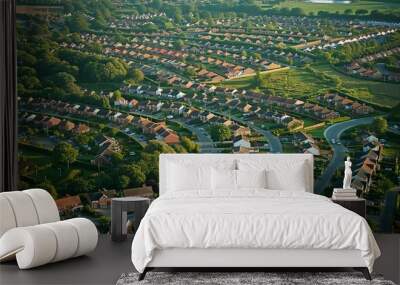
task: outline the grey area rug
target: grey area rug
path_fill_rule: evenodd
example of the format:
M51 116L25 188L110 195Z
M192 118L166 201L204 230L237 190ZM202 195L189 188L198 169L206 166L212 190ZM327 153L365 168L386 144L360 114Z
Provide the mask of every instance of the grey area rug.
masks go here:
M143 285L154 284L161 285L168 284L175 285L198 284L227 285L245 285L249 284L284 285L310 284L339 285L356 285L360 284L377 285L396 285L393 282L385 280L380 276L373 275L373 281L366 280L360 272L320 272L316 273L308 272L253 272L148 272L144 280L138 281L138 273L133 273L123 274L115 285Z

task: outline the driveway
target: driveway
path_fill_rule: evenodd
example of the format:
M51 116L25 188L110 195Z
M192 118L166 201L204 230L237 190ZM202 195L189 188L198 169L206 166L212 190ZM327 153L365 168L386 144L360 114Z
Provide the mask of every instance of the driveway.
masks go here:
M362 125L370 124L374 121L374 117L368 117L364 118L356 119L344 122L338 123L330 126L324 131L324 135L329 144L330 144L333 151L333 156L330 162L322 175L318 179L316 182L314 192L317 194L321 194L328 185L333 175L338 168L343 166L344 160L346 156L347 148L341 144L337 144L340 142L340 138L344 131ZM335 139L336 143L332 143L332 139Z

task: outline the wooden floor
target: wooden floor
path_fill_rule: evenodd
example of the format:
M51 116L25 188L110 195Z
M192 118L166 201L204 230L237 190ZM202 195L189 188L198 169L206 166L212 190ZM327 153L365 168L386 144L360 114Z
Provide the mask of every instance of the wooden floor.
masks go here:
M115 284L122 273L135 271L130 258L131 238L124 242L118 243L112 242L107 234L99 237L99 243L97 249L92 253L87 256L80 257L28 270L19 270L15 262L4 263L0 265L0 285L27 284L37 285L52 284L77 284L81 285L86 284ZM383 256L376 261L375 268L375 272L383 274L385 278L400 284L400 235L387 235L377 234L375 236L382 252Z

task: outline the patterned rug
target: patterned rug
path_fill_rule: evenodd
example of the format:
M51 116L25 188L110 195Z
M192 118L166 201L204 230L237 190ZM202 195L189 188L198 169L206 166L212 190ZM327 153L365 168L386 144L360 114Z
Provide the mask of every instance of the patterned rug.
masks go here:
M115 285L142 285L153 284L162 285L166 284L171 285L201 284L224 285L253 285L257 284L270 285L296 285L300 284L331 285L356 285L360 284L377 285L396 285L391 281L385 280L380 276L373 275L373 281L366 280L361 273L357 272L267 272L148 272L144 280L138 281L139 273L133 273L123 274Z

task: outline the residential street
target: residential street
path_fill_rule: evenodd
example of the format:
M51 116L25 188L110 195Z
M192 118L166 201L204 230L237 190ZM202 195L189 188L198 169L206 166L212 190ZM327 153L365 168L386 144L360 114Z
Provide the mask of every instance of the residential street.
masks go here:
M331 146L333 150L333 156L330 162L325 171L319 178L316 182L314 188L314 192L317 194L321 194L328 185L336 169L343 165L347 150L347 148L340 143L340 138L343 132L351 128L372 123L375 117L367 117L365 118L356 119L343 122L332 125L325 130L324 135L326 139ZM334 138L335 143L331 142Z
M267 139L269 146L269 152L274 153L281 153L283 149L280 141L278 137L274 136L270 131L264 130L258 127L257 127L250 123L238 118L234 116L232 116L222 112L218 112L211 110L207 110L210 112L224 116L229 118L245 126L247 126L251 129L262 135Z

